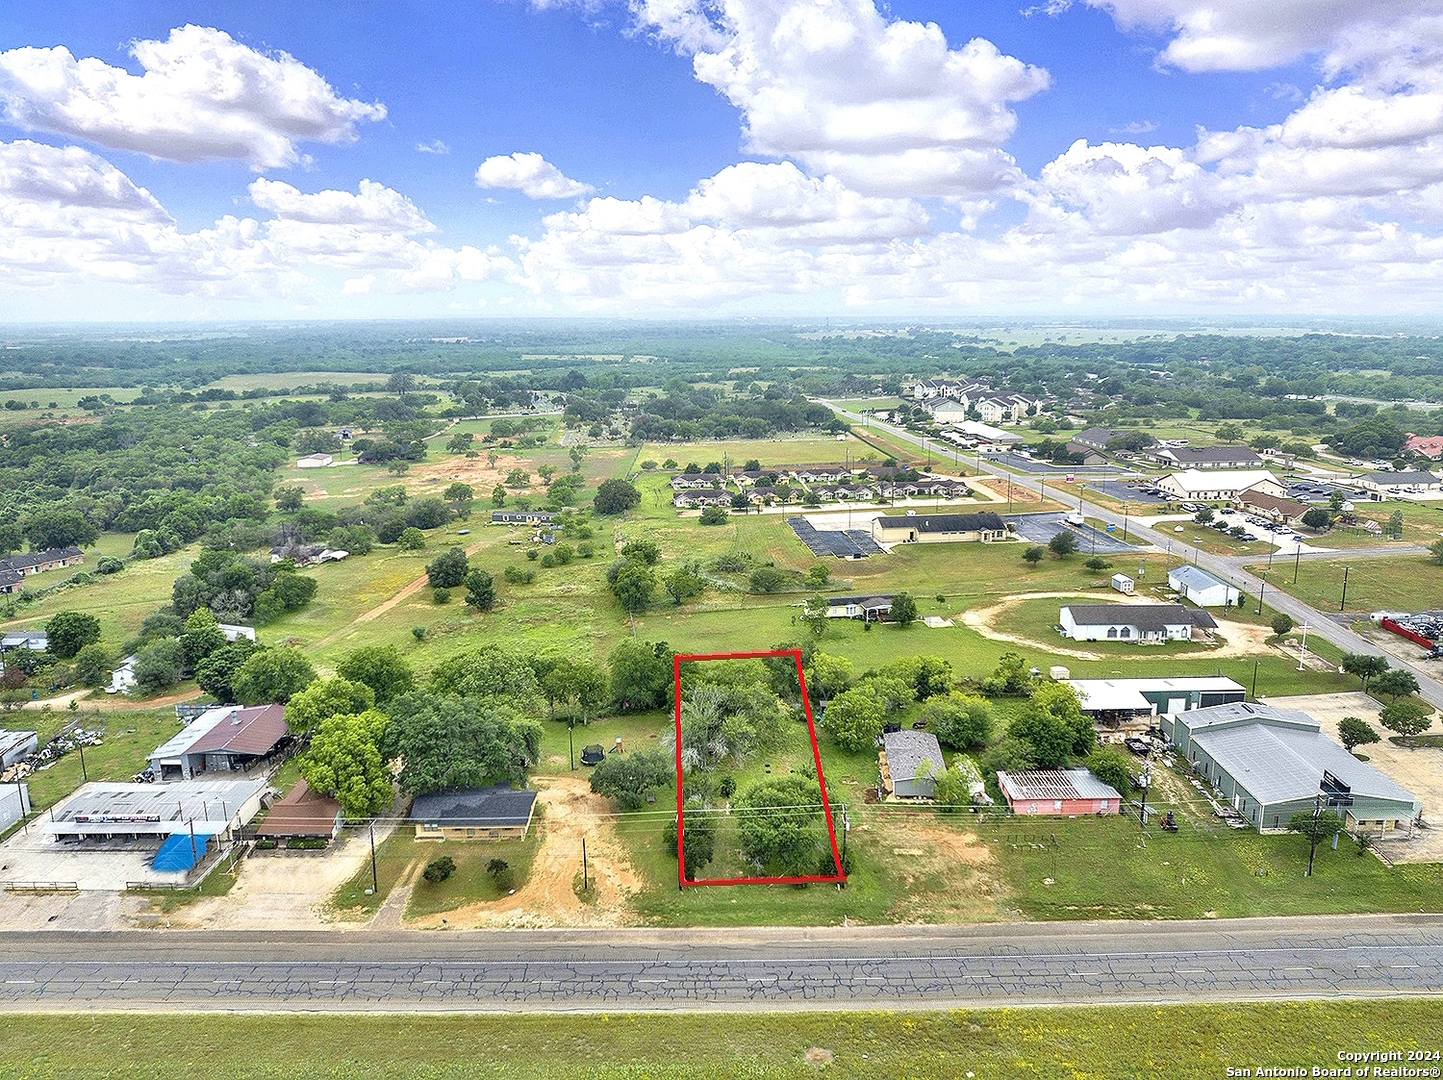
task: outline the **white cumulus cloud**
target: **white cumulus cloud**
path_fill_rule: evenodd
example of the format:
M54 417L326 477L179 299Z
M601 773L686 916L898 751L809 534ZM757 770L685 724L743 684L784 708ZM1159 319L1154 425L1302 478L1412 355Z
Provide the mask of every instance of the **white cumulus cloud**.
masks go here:
M533 152L517 152L509 155L499 155L488 158L478 168L475 175L476 186L486 189L515 189L532 199L541 200L569 199L592 193L595 189L591 186L567 177L554 165L546 161L541 154Z
M946 196L969 199L1008 188L1021 179L1014 160L1001 149L1017 123L1011 106L1048 86L1047 72L1001 53L991 42L978 38L952 49L937 24L886 18L869 0L639 0L632 6L641 24L692 58L695 77L718 90L741 111L748 147L758 153L795 159L816 175L830 174L861 193L889 196Z
M320 75L286 53L264 54L241 44L219 29L188 25L172 30L166 41L136 41L130 51L145 73L136 75L95 58L76 59L66 48L18 48L0 54L0 98L6 121L28 130L52 132L168 160L191 162L213 159L244 159L256 170L290 165L302 160L298 142L344 143L354 140L358 122L385 118L385 106L342 98Z

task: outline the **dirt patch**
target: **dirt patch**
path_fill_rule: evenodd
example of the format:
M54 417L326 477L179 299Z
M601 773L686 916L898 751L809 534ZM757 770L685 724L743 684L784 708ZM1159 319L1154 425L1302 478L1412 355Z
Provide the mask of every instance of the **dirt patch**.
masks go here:
M199 900L164 917L167 925L177 928L264 929L320 929L334 924L327 916L328 899L358 872L369 857L369 838L365 832L345 833L327 851L316 853L255 853L240 862L236 883L225 896ZM378 846L387 835L378 830ZM153 920L145 920L145 925L154 925Z
M833 1052L825 1048L813 1046L805 1051L804 1058L810 1064L818 1066L824 1066L833 1062L834 1056Z
M536 463L526 458L497 451L495 467L490 465L485 447L477 447L480 456L475 459L456 454L441 462L413 467L413 473L422 474L407 478L406 485L411 494L437 494L435 487L457 481L471 485L478 500L487 501L496 485L500 484L506 488L508 495L534 495L545 490L536 469ZM516 468L530 474L530 487L515 489L505 483L506 475Z
M1412 793L1424 804L1424 821L1432 824L1432 828L1414 831L1410 839L1386 839L1382 849L1392 861L1423 862L1443 862L1443 748L1427 747L1404 748L1387 741L1388 731L1377 721L1381 704L1365 693L1353 693L1269 698L1268 704L1282 708L1300 709L1321 722L1323 733L1337 740L1339 720L1348 716L1356 716L1366 721L1385 738L1381 742L1358 747L1358 752L1369 756L1369 764Z
M872 837L879 837L879 871L907 886L905 896L894 904L885 922L902 924L988 920L997 917L996 899L1002 889L992 869L993 853L974 831L941 823L922 810L900 809L869 813L854 822L853 833L864 842Z
M535 777L539 805L544 808L542 841L526 884L509 896L493 901L482 901L445 913L446 926L455 929L482 927L616 926L636 923L628 899L641 889L641 881L613 830L609 800L592 793L586 778L566 776ZM573 881L581 869L582 837L586 839L588 866L595 898L588 904L577 896ZM441 927L440 916L428 916L411 924L429 928Z
M1012 642L1056 654L1084 660L1102 660L1110 657L1093 651L1063 647L1051 642L1044 642L999 630L997 626L998 621L1022 602L1034 599L1056 598L1092 603L1145 604L1151 602L1145 599L1101 594L1080 594L1072 592L1035 592L1012 595L990 606L961 613L959 617L964 624L993 639ZM1266 627L1214 617L1218 624L1217 634L1223 643L1217 646L1167 654L1172 658L1181 659L1202 657L1222 659L1266 653L1271 647L1266 643L1271 631Z

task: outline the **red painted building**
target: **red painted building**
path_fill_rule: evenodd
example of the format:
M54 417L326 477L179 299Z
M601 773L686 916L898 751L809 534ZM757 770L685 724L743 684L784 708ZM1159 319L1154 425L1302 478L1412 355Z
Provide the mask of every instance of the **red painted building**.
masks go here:
M1099 780L1083 767L1059 770L1025 770L998 773L999 785L1011 810L1018 815L1070 816L1120 813L1122 796L1113 788Z

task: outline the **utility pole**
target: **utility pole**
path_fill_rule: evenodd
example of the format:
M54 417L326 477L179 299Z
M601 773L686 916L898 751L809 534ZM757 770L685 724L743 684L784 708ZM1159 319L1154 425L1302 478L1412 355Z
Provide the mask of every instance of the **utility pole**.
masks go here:
M1142 782L1140 786L1141 794L1140 825L1145 828L1147 818L1146 799L1148 790L1150 786L1151 774L1151 767L1150 762L1145 763L1141 777Z
M1257 699L1256 687L1260 661L1259 659L1255 659L1254 669L1252 683L1251 696L1255 702Z
M847 860L847 840L850 827L847 808L844 803L841 809L841 814L843 830L842 838L841 861L841 868L844 876L846 872ZM845 885L845 881L838 884L843 888Z
M1265 575L1259 574L1260 586L1258 605L1256 614L1261 617L1263 606L1263 596L1265 592L1266 584L1266 580Z
M583 835L582 840L583 868L583 891L589 891L589 873L586 844L586 839Z
M1293 577L1293 584L1297 583L1299 564L1300 566L1301 546L1301 538L1297 538L1295 542L1295 571Z
M77 745L82 771L82 776L83 782L88 782L88 773L86 767L84 755L84 742L77 739Z
M1344 610L1345 605L1349 571L1350 567L1345 565L1342 587L1342 591L1339 608L1340 613Z
M378 880L375 845L374 838L374 823L369 823L368 828L370 843L370 857L373 880L373 895L378 894Z
M1315 807L1312 817L1310 832L1310 850L1308 866L1306 876L1312 877L1317 839L1317 825L1321 814L1322 798L1319 794L1315 799Z

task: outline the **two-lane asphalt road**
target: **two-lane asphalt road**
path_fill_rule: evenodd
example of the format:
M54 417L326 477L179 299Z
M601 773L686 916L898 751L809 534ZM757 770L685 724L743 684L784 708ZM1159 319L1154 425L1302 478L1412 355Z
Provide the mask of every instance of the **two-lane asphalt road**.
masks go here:
M1125 524L1130 538L1166 550L1174 550L1184 561L1190 561L1238 587L1246 594L1256 599L1262 591L1267 605L1292 617L1297 625L1308 624L1309 634L1320 637L1348 653L1385 656L1391 665L1409 670L1419 681L1421 698L1443 710L1443 684L1434 668L1387 653L1333 618L1276 587L1268 585L1243 567L1241 559L1202 552L1187 542L1196 532L1189 529L1182 538L1149 528L1108 508L1082 500L1069 489L1065 496L1070 507L1075 498L1084 514L1121 527ZM951 450L898 427L860 416L824 399L815 399L848 420L884 431L889 437L947 455ZM986 461L986 456L979 456L976 466L989 475L1010 479L1013 485L1038 493L1047 480L1011 473ZM1358 552L1341 552L1336 554L1358 557ZM1060 494L1055 480L1051 489L1054 495ZM1406 553L1395 549L1388 554ZM1249 562L1259 561L1261 557L1252 557Z
M1432 916L1363 916L1164 923L1114 923L890 928L342 933L105 932L0 934L0 1008L61 1010L118 1009L395 1010L539 1010L892 1007L1429 995L1443 993L1443 919Z

